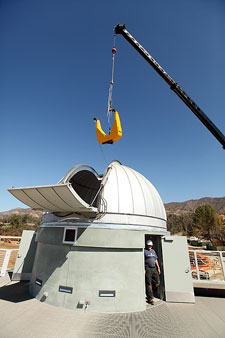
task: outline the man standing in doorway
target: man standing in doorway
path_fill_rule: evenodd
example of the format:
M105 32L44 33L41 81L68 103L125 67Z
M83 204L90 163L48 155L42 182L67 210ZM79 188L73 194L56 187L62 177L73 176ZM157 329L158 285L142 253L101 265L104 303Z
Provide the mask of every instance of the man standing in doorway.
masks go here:
M145 271L146 289L146 293L148 300L150 304L154 305L154 299L152 287L152 282L156 288L160 285L160 280L159 276L160 274L160 269L156 252L152 249L153 245L153 242L149 239L146 243L146 249L144 250L145 260Z

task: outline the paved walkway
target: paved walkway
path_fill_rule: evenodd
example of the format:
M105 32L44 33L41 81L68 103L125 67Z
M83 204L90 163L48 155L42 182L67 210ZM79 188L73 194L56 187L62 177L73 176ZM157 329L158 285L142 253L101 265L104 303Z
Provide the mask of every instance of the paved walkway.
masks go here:
M196 297L196 304L184 304L166 303L160 300L153 306L148 305L147 311L131 313L99 313L81 312L54 307L38 301L30 297L28 291L28 284L24 283L11 283L0 288L0 338L187 338L191 337L196 338L225 338L225 297Z

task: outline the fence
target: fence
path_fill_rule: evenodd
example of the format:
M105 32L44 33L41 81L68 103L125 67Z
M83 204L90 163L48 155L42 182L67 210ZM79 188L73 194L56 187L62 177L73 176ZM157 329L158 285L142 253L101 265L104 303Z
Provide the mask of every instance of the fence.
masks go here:
M225 282L225 251L216 251L194 250L189 250L189 255L192 274L193 280L200 281L204 280L206 281L221 282ZM13 269L17 258L18 249L0 249L0 277L5 276L6 272Z
M6 272L13 269L15 264L16 259L17 257L18 249L0 249L0 277L1 277L5 276Z
M225 251L215 251L195 250L189 250L189 255L191 267L192 275L193 280L201 280L217 282L225 282Z

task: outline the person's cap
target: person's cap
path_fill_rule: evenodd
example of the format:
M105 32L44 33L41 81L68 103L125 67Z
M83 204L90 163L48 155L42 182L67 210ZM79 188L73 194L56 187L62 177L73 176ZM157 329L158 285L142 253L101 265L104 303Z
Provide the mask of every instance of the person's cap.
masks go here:
M150 240L149 239L146 243L147 245L152 246L153 246L153 242Z

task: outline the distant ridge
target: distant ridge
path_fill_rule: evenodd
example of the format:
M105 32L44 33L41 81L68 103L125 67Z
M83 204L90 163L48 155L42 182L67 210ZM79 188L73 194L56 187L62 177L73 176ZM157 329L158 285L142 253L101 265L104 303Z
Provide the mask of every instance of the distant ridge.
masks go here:
M225 214L225 197L213 198L209 197L205 197L200 199L194 200L190 200L183 202L172 202L164 204L167 213L172 213L179 214L183 213L194 212L197 207L201 205L209 204L210 205L215 209L218 214ZM33 216L34 217L42 217L43 212L39 210L34 210L30 208L15 208L17 209L12 209L7 211L1 212L0 213L0 218L2 218L9 215L16 214L29 214Z
M178 214L190 212L194 212L197 207L201 205L206 205L206 204L210 205L215 209L218 214L224 214L225 212L225 197L213 198L209 197L205 197L200 199L194 200L190 200L183 202L173 202L165 204L164 205L167 212L168 213L174 213Z
M1 218L12 215L13 214L20 214L20 215L24 214L28 214L34 217L42 217L43 212L39 210L34 210L30 208L14 208L16 209L7 210L9 211L0 212L0 218Z

